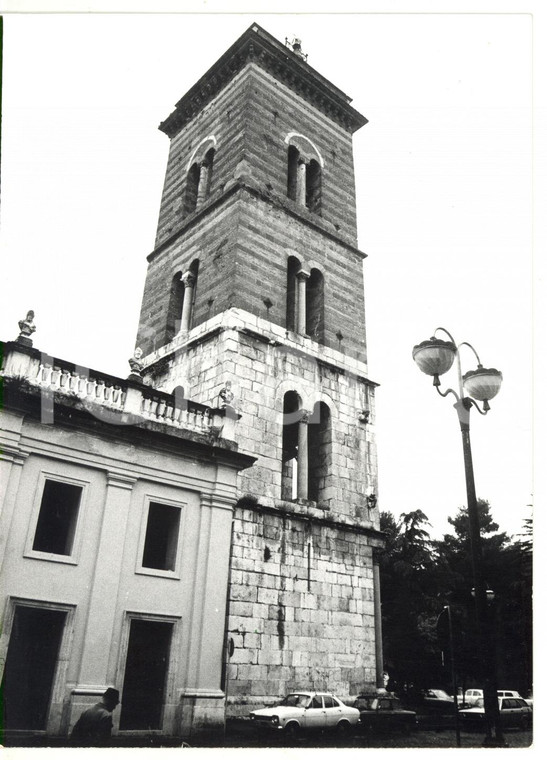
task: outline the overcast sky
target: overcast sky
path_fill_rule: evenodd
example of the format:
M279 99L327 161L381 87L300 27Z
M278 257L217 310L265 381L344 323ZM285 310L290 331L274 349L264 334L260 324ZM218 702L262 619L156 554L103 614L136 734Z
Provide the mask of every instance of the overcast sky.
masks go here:
M4 19L4 63L1 236L3 280L0 337L9 341L17 336L17 323L31 307L36 313L35 346L53 355L124 377L133 350L148 255L153 246L169 141L157 127L192 84L255 21L280 40L298 35L311 66L348 94L370 122L354 136L360 249L366 252L365 279L369 376L377 382L377 433L379 460L379 506L396 514L422 508L437 536L466 499L459 424L451 400L440 398L411 360L412 346L431 336L436 326L446 327L458 342L471 341L485 366L502 370L504 382L488 416L472 415L472 440L478 497L490 500L494 517L508 533L519 533L532 501L532 287L535 274L532 264L532 16L525 14L207 14L165 15L6 15ZM462 350L463 370L475 368L473 354Z

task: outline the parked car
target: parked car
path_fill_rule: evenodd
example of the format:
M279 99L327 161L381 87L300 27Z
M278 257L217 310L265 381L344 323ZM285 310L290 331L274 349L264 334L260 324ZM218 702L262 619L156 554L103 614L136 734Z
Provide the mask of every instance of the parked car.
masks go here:
M467 707L472 707L477 705L478 701L484 697L483 690L475 688L476 689L468 689L465 693L464 701ZM519 692L515 690L497 690L497 694L498 698L507 697L522 698Z
M500 716L500 720L502 727L518 727L524 729L528 728L532 722L532 708L526 704L525 700L521 698L509 697L498 698ZM481 725L484 721L485 714L484 705L484 699L480 698L476 706L460 710L459 715L463 726L467 725L472 727Z
M426 712L445 713L453 711L454 707L454 700L447 692L441 689L428 689L423 692L422 704Z
M359 721L360 714L358 709L345 705L336 695L325 692L316 692L300 691L288 694L280 703L272 707L253 710L250 714L250 718L255 727L278 732L284 732L288 735L296 736L301 730L320 729L331 729L343 733L349 732Z
M380 732L384 731L399 730L407 732L416 727L417 721L416 711L404 709L399 699L391 695L367 695L361 694L354 703L354 707L359 710L361 726L367 730Z
M512 697L522 699L522 698L519 692L514 690L499 690L497 691L497 695L500 699L500 697Z
M464 697L464 703L469 707L473 707L478 704L479 700L483 699L483 689L474 688L472 689L466 689Z

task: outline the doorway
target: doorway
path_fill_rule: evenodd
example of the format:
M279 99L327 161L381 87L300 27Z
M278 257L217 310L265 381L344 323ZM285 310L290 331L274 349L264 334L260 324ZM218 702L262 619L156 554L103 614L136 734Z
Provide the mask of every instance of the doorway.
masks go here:
M161 729L165 691L173 627L173 623L133 618L131 621L121 703L120 730L144 730Z
M16 605L2 683L3 705L4 714L3 721L5 730L46 730L47 720L57 662L67 613L63 611L37 607Z

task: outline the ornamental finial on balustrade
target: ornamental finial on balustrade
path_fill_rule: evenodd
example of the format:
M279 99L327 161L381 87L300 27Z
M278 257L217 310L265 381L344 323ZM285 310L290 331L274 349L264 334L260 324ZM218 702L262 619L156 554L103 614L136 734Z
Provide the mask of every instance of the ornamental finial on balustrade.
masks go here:
M18 342L31 347L33 343L30 337L35 331L36 327L34 323L34 310L28 310L26 317L18 322L20 333L17 339Z
M131 370L131 374L129 375L129 379L138 380L142 380L142 372L144 368L144 363L142 360L143 352L141 348L137 347L134 352L133 356L128 361Z

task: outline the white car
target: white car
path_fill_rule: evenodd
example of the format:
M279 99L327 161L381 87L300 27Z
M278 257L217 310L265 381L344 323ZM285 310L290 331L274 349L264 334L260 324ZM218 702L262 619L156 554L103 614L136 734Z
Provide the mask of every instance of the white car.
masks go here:
M483 689L472 688L474 689L466 689L464 697L464 704L470 707L477 705L479 701L483 699Z
M519 727L523 729L530 728L532 721L532 710L522 698L498 697L500 722L503 727ZM484 699L480 699L475 707L460 710L459 713L462 725L472 725L476 726L484 723L485 716Z
M352 727L358 724L360 717L360 713L358 709L346 705L335 695L325 692L316 692L300 691L288 694L280 703L272 707L255 710L250 713L251 722L258 728L264 728L285 733L293 736L298 734L301 730L318 729L331 729L343 733L350 731Z

